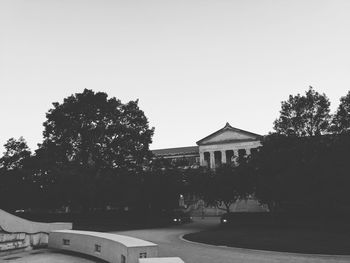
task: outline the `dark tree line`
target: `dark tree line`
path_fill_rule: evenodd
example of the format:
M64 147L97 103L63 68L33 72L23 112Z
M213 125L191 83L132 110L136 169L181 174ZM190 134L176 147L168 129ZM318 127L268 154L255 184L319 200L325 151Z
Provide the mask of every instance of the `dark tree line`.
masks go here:
M53 102L53 108L47 112L43 135L44 139L35 153L31 153L24 139L20 138L16 140L12 138L5 144L5 152L0 161L0 170L1 204L3 208L14 210L22 208L53 208L68 206L78 209L87 209L123 203L126 207L133 203L141 203L143 199L135 200L145 189L144 185L147 177L143 171L143 167L149 163L151 156L149 149L154 129L149 127L148 121L144 113L138 106L138 101L131 101L125 104L113 97L109 99L106 93L88 90L72 95L64 99L63 103Z
M349 210L347 191L350 187L350 178L347 173L350 169L348 159L350 152L350 91L340 99L340 103L335 113L330 115L329 100L325 94L319 94L311 86L304 96L298 95L294 96L290 95L287 101L282 102L280 116L274 123L274 128L276 132L266 136L262 142L263 146L256 153L251 156L249 164L254 171L255 191L256 198L269 206L272 211L282 209L302 209L309 211L324 211Z
M180 194L191 194L203 199L210 205L223 205L228 212L230 205L239 200L253 196L270 207L271 211L305 207L319 210L330 209L334 210L347 206L347 190L350 184L347 174L349 170L347 158L350 154L350 92L340 100L340 104L335 114L330 114L329 101L325 94L320 94L311 88L303 95L290 96L287 101L282 102L280 116L274 123L275 132L265 137L262 142L263 146L250 156L240 155L237 161L239 165L223 166L213 171L202 169L182 169L178 167L187 162L181 160L176 166L164 159L154 159L149 149L154 129L149 127L148 120L136 101L131 101L125 104L114 98L108 98L107 94L88 90L69 96L61 103L53 103L53 108L47 112L43 135L44 140L33 154L29 149L24 139L9 139L5 145L5 152L0 159L0 207L9 210L28 208L35 209L56 209L64 207L79 211L112 207L127 207L131 209L160 209L177 207Z
M274 123L275 133L265 136L258 151L253 151L251 156L239 156L238 165L220 167L215 171L202 172L195 184L202 189L197 189L197 193L210 204L219 205L224 205L228 211L231 204L238 200L253 196L262 204L266 204L271 211L305 211L318 213L326 211L350 211L349 199L346 191L350 188L350 179L349 175L350 165L348 159L350 155L350 90L346 96L341 98L338 108L334 114L330 113L330 102L325 94L320 94L311 87L303 95L289 96L288 100L281 103L280 117Z
M271 211L286 210L319 211L338 211L344 208L350 209L349 202L348 190L350 186L350 178L349 176L350 164L348 160L350 155L350 136L346 134L342 135L333 135L306 137L288 137L284 135L273 134L266 137L263 142L263 147L251 157L249 164L252 168L255 186L255 195L258 200L268 205Z
M258 151L253 151L251 156L239 156L238 165L220 167L215 171L205 171L194 184L202 188L197 190L197 194L210 204L217 205L224 205L229 212L230 205L241 199L245 199L250 196L254 197L262 204L267 204L271 211L289 211L296 210L305 212L318 211L335 211L350 209L348 202L347 189L350 189L350 180L348 174L350 168L348 160L350 153L350 92L340 99L340 105L334 114L330 113L330 102L325 94L320 94L311 87L303 95L289 96L288 100L281 103L280 117L274 123L275 133L265 136Z

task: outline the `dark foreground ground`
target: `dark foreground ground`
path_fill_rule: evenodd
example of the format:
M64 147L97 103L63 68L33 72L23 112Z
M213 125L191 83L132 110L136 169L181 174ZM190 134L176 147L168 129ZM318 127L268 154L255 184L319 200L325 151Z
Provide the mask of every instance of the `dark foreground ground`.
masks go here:
M350 255L350 219L349 215L343 214L329 214L283 213L230 213L223 216L226 222L213 229L208 229L200 232L187 234L183 237L192 241L221 246L262 250L298 253L341 255Z
M333 231L325 229L316 229L300 227L265 226L239 226L227 228L221 227L196 233L191 233L184 236L185 239L192 241L215 245L263 250L286 252L318 254L327 254L350 255L350 233L342 230Z

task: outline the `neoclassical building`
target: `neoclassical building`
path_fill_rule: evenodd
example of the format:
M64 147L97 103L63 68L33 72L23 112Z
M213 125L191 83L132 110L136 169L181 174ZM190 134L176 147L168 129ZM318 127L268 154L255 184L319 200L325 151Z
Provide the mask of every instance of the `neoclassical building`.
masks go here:
M192 167L192 168L205 167L212 169L216 168L222 164L227 163L235 163L237 157L241 154L250 154L259 147L260 147L263 136L233 127L228 122L224 127L196 142L197 146L181 147L176 148L160 149L152 151L156 158L164 159L172 163L177 163L179 167L187 168ZM231 211L236 212L264 212L269 210L253 198L249 198L246 200L239 200L231 205ZM199 200L196 196L190 195L185 195L183 200L179 201L180 206L193 206L195 210L198 209ZM212 213L216 215L224 212L219 209L207 207L205 209L208 214Z
M214 169L222 164L235 162L236 157L240 154L249 154L261 145L262 136L257 134L233 127L228 122L224 127L213 133L198 141L196 146L173 148L153 150L153 154L157 157L161 158L168 159L172 162L180 162L187 163L187 166L196 167L202 166Z

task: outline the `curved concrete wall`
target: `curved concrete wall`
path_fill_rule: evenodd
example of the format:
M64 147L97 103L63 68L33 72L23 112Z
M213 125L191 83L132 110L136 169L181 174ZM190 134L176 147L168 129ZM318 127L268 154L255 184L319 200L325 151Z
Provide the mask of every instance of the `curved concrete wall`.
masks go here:
M30 249L34 247L42 246L46 246L48 242L48 233L55 230L72 229L72 223L44 223L34 222L18 217L0 209L0 254L5 254L12 253L18 251Z
M51 248L67 250L81 253L93 256L109 262L118 263L138 263L139 257L157 257L158 253L158 246L154 243L131 237L114 234L86 231L62 230L60 231L54 231L49 234L48 246Z
M5 232L12 233L25 233L29 234L40 233L48 233L55 230L72 229L72 223L47 223L35 222L20 218L5 211L0 209L0 226Z

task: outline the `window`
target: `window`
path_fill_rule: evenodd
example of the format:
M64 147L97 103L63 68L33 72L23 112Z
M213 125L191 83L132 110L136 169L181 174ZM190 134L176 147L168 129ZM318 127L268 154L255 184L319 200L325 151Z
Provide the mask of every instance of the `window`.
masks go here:
M101 253L101 245L95 244L95 252L100 253Z
M146 258L147 257L147 253L145 252L138 254L140 255L139 258Z
M70 240L68 239L63 239L63 245L65 246L69 246L70 244Z

